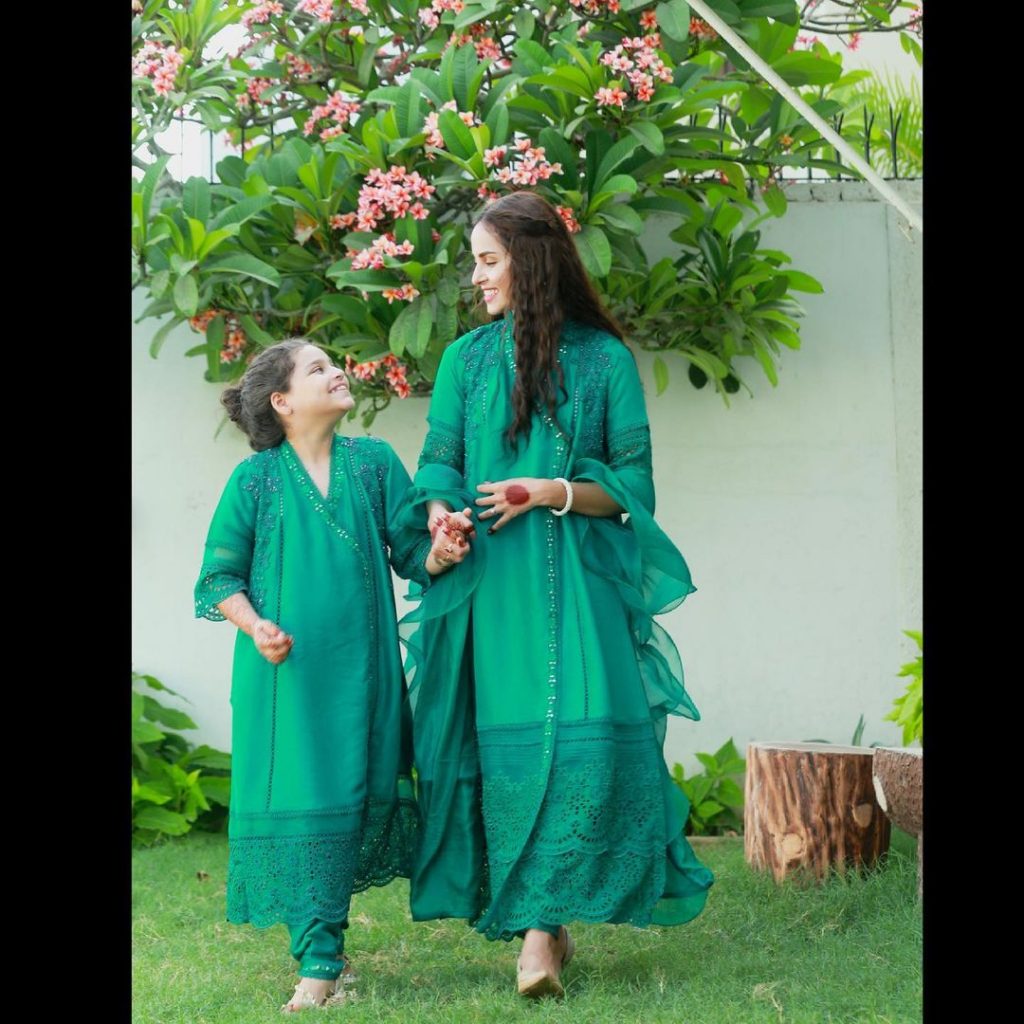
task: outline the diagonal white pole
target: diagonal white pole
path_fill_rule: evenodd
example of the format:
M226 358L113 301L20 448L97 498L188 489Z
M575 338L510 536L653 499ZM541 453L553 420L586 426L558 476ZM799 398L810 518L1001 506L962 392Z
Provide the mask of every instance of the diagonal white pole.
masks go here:
M826 138L846 159L849 164L858 170L883 198L898 209L912 226L923 234L923 219L837 132L818 114L729 26L702 0L689 0L689 6L714 28L779 94Z

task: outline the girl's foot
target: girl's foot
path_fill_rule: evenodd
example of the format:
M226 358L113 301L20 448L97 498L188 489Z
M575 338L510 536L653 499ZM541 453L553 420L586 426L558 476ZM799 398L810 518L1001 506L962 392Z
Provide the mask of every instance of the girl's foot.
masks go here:
M281 1007L281 1011L287 1013L297 1012L309 1008L322 1007L338 991L340 987L337 981L303 977L295 987L293 996Z
M519 994L529 998L540 998L545 996L564 997L564 989L560 980L561 970L574 954L574 945L566 929L562 926L557 940L547 932L535 929L527 930L517 967L517 986Z

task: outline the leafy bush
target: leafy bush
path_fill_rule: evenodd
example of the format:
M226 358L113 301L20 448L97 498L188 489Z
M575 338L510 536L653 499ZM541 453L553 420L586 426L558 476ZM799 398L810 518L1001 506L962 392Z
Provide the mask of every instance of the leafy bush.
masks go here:
M224 827L230 795L230 755L206 745L195 747L177 731L198 728L192 719L182 711L165 706L142 690L143 686L175 696L181 696L150 675L132 672L132 787L133 841L140 845L149 845L164 837L184 835L193 827L216 831Z

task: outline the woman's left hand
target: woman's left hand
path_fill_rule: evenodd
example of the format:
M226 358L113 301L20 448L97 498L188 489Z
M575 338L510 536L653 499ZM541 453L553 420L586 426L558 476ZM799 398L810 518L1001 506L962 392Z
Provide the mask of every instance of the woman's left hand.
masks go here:
M476 499L475 504L486 508L477 517L483 521L496 518L487 531L490 535L503 527L509 520L536 507L561 508L565 502L565 487L556 481L543 478L513 478L496 482L483 482L476 487L478 491L485 492L485 496Z

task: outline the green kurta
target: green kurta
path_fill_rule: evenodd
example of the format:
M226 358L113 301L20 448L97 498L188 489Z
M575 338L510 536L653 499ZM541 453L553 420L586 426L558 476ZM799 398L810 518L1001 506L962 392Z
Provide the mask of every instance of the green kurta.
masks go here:
M534 416L529 442L520 437L518 455L505 445L515 371L509 316L459 338L444 352L429 411L429 428L406 514L408 526L424 520L424 501L441 497L460 509L480 496L476 484L523 476L598 482L629 514L628 520L530 510L488 537L483 519L471 555L459 566L437 579L402 625L409 647L409 674L424 834L412 881L413 918L467 917L490 938L507 938L527 927L573 921L679 924L700 914L713 879L683 836L689 803L668 774L663 755L666 713L700 718L684 687L676 645L651 616L676 606L694 589L684 558L655 523L649 428L635 359L625 345L602 330L566 323L558 350L567 389L555 418Z
M246 591L256 611L294 637L293 647L284 663L274 667L260 655L249 635L237 632L232 677L232 780L229 823L228 921L266 926L280 921L294 927L315 918L337 922L346 919L351 893L409 874L419 821L410 786L410 727L389 564L402 576L429 582L423 565L430 543L425 530L398 530L395 517L411 481L392 448L379 439L334 437L329 490L323 498L288 441L243 460L230 477L211 523L196 593L196 616L224 619L215 605L237 591Z

